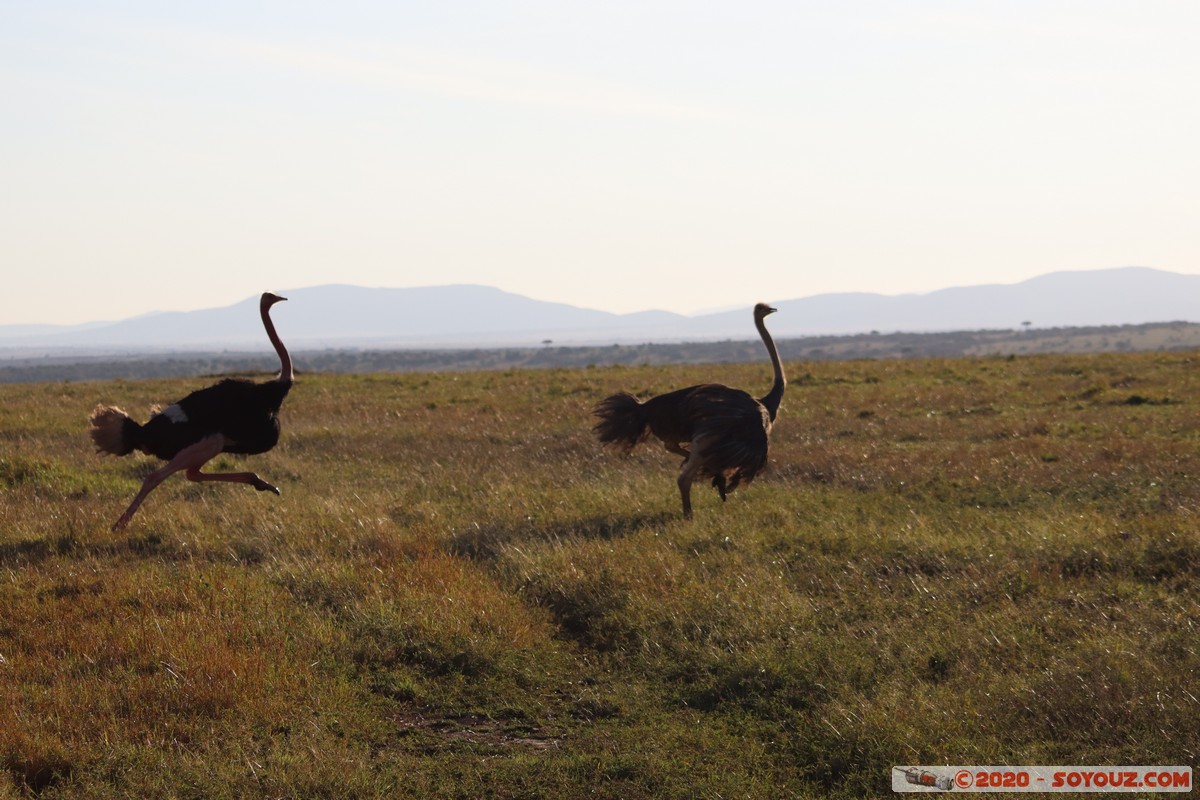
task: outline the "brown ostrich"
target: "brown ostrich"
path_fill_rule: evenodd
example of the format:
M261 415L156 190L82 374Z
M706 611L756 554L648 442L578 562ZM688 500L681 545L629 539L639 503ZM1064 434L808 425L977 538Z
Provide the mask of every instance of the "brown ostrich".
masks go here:
M741 483L749 483L767 464L770 429L776 418L786 383L778 352L764 322L765 317L777 310L760 302L753 311L755 325L767 349L774 371L774 382L768 394L757 400L745 391L718 384L702 384L659 395L642 402L627 392L612 395L599 403L592 412L599 419L593 429L602 444L627 452L651 434L660 439L667 450L684 458L677 481L685 519L692 516L690 493L692 483L698 477L710 477L722 500Z
M136 449L168 462L145 478L140 490L111 528L115 531L122 530L151 491L171 475L183 469L189 481L217 481L249 484L258 490L279 493L279 489L252 472L222 473L203 473L200 468L220 453L253 454L266 452L276 446L280 431L278 412L293 383L293 368L289 354L277 334L269 315L270 307L286 298L267 292L261 296L260 313L265 330L280 359L280 373L275 379L261 383L238 379L226 379L212 386L198 390L162 410L153 410L148 422L141 426L118 407L98 405L90 417L90 435L98 451L123 456Z

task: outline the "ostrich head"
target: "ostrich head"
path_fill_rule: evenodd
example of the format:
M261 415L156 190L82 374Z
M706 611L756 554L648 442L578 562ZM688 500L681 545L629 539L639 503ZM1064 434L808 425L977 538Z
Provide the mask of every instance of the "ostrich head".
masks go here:
M777 311L777 309L761 302L754 307L754 316L756 320L762 320L768 315Z
M287 300L287 298L270 292L264 292L261 297L261 306L264 310L269 308L276 303Z

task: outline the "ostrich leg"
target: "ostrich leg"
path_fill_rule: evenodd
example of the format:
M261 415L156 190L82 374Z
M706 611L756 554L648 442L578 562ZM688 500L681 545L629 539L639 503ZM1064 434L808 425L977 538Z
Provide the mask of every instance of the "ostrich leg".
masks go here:
M115 533L123 530L147 496L169 476L181 470L196 470L221 452L226 441L221 434L215 434L185 448L166 464L148 475L138 493L128 507L111 528Z

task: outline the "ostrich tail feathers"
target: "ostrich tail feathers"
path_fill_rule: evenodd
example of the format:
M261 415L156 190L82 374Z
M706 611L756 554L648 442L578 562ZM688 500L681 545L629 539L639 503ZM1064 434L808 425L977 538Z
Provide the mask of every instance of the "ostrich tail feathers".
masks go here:
M644 405L634 395L623 392L611 396L598 403L592 413L599 419L592 429L601 443L627 452L648 436L647 417Z
M136 446L137 433L141 426L133 420L119 407L98 405L93 411L89 419L91 427L89 432L97 451L122 456L131 452Z

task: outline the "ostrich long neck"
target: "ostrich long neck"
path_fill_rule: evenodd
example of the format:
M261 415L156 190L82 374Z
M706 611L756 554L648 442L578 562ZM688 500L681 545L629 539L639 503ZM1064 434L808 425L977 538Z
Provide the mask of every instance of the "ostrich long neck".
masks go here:
M771 390L760 401L768 411L772 423L776 418L786 385L786 380L778 352L771 336L765 326L763 318L756 317L756 326L765 345L772 363L774 374L774 380Z
M290 384L294 382L294 378L292 362L289 354L278 335L269 314L270 304L263 303L260 310L263 324L269 339L276 351L281 361L280 373L277 380L284 383Z

